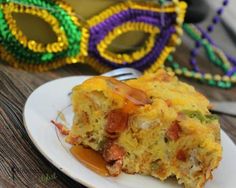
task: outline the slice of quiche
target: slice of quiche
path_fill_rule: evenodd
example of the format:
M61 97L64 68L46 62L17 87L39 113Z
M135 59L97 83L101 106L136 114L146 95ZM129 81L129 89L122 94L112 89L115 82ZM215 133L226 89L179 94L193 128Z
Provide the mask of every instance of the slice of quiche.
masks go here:
M220 128L218 119L209 112L209 101L192 87L180 81L173 75L160 69L157 73L145 75L135 80L128 81L124 83L111 78L103 77L94 77L75 87L72 94L72 102L74 113L74 120L72 129L66 139L70 144L80 144L90 148L101 153L107 165L110 175L115 176L119 175L122 171L133 174L137 173L152 176L164 180L171 176L175 176L179 184L183 184L187 188L199 188L203 187L206 181L212 178L212 171L218 166L222 156L222 148L220 142Z

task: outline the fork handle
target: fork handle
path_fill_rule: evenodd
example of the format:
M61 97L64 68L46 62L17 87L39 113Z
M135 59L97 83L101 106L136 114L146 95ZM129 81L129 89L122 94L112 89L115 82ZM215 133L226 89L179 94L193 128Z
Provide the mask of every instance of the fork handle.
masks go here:
M236 102L211 102L211 103L213 106L214 107L210 110L213 112L215 112L221 114L228 115L236 117Z

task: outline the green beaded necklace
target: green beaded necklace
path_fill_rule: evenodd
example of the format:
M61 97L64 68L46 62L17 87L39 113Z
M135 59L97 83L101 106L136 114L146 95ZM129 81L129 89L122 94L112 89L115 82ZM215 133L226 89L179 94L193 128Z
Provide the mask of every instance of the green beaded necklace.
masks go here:
M23 61L29 64L36 64L44 62L46 63L69 57L73 57L80 53L80 45L82 32L78 29L78 25L72 20L72 16L67 13L69 12L64 10L60 5L54 2L46 2L39 0L20 0L22 1L17 0L16 3L12 2L12 6L0 9L0 32L2 35L1 37L8 40L2 40L2 44L10 53L14 54L15 58ZM55 48L48 49L44 52L37 52L33 53L26 47L22 46L22 44L17 41L10 28L7 19L2 19L5 17L10 17L12 12L13 12L17 9L19 11L25 9L23 8L28 7L30 14L32 14L44 16L42 11L42 13L31 10L35 7L37 7L50 13L51 15L57 19L59 25L61 30L63 30L67 39L67 48L58 50L55 46ZM0 3L3 4L9 2L8 0L0 0ZM61 43L61 46L66 45L63 43ZM77 43L79 45L73 45Z
M169 55L166 61L170 63L170 66L166 68L173 71L178 75L179 75L197 80L207 84L211 86L216 86L225 89L231 88L236 82L236 74L235 74L231 76L227 76L213 75L209 73L206 73L202 74L196 71L190 70L189 68L182 66L174 60L173 56ZM184 31L194 40L200 42L204 48L206 54L210 62L217 66L225 73L231 69L232 67L225 56L224 52L218 48L217 47L213 47L206 39L202 39L200 34L197 30L195 26L191 24L184 24L183 27ZM219 53L219 54L224 57L218 57L215 52ZM225 61L222 60L224 59Z
M172 55L169 55L166 61L170 63L170 67L166 68L173 71L178 75L180 75L189 78L195 79L207 84L211 86L215 86L226 89L232 87L232 85L236 83L236 75L230 76L232 77L227 76L213 75L209 73L202 74L198 72L189 69L189 68L181 66L180 64L175 61ZM205 52L210 62L219 67L224 73L230 70L231 66L226 57L220 58L217 56L215 52L218 51L221 53L221 56L225 56L223 52L218 48L212 46L207 40L203 39L201 39L201 34L197 31L195 25L185 24L183 26L184 31L194 40L196 41L200 41L203 46L205 50ZM226 59L223 62L222 59Z
M197 80L208 85L217 87L225 89L228 89L232 87L236 82L236 72L229 76L227 75L222 76L218 74L214 75L210 73L200 73L199 69L198 71L197 69L197 65L195 65L196 70L192 70L186 67L182 66L177 62L174 59L172 55L169 55L166 61L171 65L167 66L167 70L175 72L178 75ZM216 46L212 45L207 39L202 37L202 34L198 27L192 24L188 24L184 23L182 27L185 32L190 38L196 42L196 46L197 48L201 46L203 47L206 55L209 61L216 66L220 68L221 71L225 74L229 72L229 71L233 69L232 65L229 61L225 54L221 49ZM217 24L219 21L219 16L221 15L223 11L223 7L227 6L228 2L227 0L224 0L222 4L224 6L217 10L217 14L212 20L213 24ZM211 32L213 31L213 27L214 26L210 25L208 27L208 31ZM193 56L196 56L196 51L192 50ZM167 1L166 0L162 0L163 4L164 3L163 1Z

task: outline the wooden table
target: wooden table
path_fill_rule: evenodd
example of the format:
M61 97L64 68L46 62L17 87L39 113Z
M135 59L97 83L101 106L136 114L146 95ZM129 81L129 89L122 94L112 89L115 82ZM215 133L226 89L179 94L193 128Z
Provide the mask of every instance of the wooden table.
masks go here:
M83 65L71 65L53 71L42 73L31 73L9 67L5 64L0 64L0 187L15 187L13 186L22 187L83 187L83 186L69 178L58 170L42 156L30 140L23 125L22 111L27 98L31 93L36 88L47 81L66 76L86 74L96 74L91 69ZM219 100L236 101L236 87L230 90L225 90L214 88L191 81L186 81L190 83L212 100ZM221 116L221 122L222 128L236 144L236 118ZM177 60L185 64L188 60L188 53L185 51L190 49L186 45L191 46L187 39L184 46L180 47L175 56ZM233 51L233 47L229 48L231 44L229 39L222 29L218 32L218 36L221 35L225 38L226 37L224 44L226 48ZM204 68L207 69L213 69L205 59L200 58Z

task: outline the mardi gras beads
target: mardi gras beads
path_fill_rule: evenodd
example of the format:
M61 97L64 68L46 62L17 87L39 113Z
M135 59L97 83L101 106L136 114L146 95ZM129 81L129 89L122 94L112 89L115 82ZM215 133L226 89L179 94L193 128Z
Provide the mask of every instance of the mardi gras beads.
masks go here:
M171 55L167 58L167 61L171 63L171 67L168 68L171 68L177 75L181 75L184 76L188 78L196 79L204 83L206 83L212 86L215 86L226 89L231 87L233 86L231 85L236 83L236 75L232 74L231 76L227 75L222 76L218 74L215 75L210 73L205 73L194 71L180 65L175 61ZM227 71L232 69L232 66L227 59L224 52L221 51L220 48L213 46L206 40L201 38L201 33L197 28L196 26L192 25L184 25L185 29L186 32L187 30L188 35L201 44L204 48L206 52L208 59L222 69L222 71L227 72Z
M163 64L166 57L166 52L168 54L174 50L175 46L180 43L181 25L183 23L186 7L185 3L176 1L165 6L163 4L161 7L157 4L148 2L144 3L132 1L126 1L126 2L115 5L107 9L89 20L88 23L90 30L89 50L88 54L102 64L114 68L129 66L141 70L147 70L154 71ZM114 53L108 50L108 47L116 37L129 31L141 31L149 34L148 40L146 40L145 45L138 50L130 53ZM162 25L162 19L164 16L165 26Z
M82 35L86 35L87 31L81 24L78 19L69 6L60 1L49 2L38 0L17 0L13 2L10 2L6 0L2 0L0 3L0 21L1 25L0 29L1 47L1 57L6 60L15 67L28 69L29 70L34 70L43 71L51 68L55 68L67 63L77 62L82 55L86 54L87 50L82 48L87 47L86 40L89 37L83 37L82 41ZM29 40L17 26L12 14L14 13L19 13L30 14L41 18L49 24L57 37L57 41L49 44L44 44L33 40Z
M0 57L15 67L33 71L44 71L50 69L59 67L65 64L82 62L86 63L88 62L93 65L100 63L101 67L114 68L125 66L131 66L141 70L148 69L150 66L152 71L162 65L168 54L173 51L176 45L180 43L181 25L183 22L186 8L186 4L177 0L168 3L160 2L160 5L152 2L137 2L129 0L110 7L106 10L90 19L86 22L81 22L73 11L71 7L62 1L57 0L53 1L39 0L17 0L13 1L5 0L0 0L0 22L1 26L0 31ZM18 13L28 14L39 17L49 24L56 36L57 41L46 44L31 40L19 29L13 16L12 13ZM134 30L137 31L142 31L150 35L144 46L138 50L131 53L113 53L107 50L110 43L121 34ZM161 24L165 21L165 25Z

